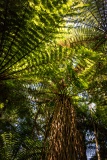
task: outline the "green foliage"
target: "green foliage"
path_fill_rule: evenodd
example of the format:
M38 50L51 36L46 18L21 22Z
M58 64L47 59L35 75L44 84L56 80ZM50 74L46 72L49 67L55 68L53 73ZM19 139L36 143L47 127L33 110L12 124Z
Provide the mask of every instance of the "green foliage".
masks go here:
M107 147L106 143L107 141L105 134L107 130L107 108L107 94L106 90L107 86L107 67L106 46L106 5L106 1L93 1L89 0L80 2L80 1L62 1L50 0L46 1L40 0L31 0L17 1L9 0L5 1L1 0L0 12L1 16L0 21L0 69L0 156L1 160L7 159L23 160L21 159L35 160L46 159L46 155L48 151L49 147L50 134L52 130L51 126L56 115L56 122L59 118L57 125L61 125L66 127L65 120L70 117L71 107L67 112L66 98L70 99L71 106L75 112L73 112L74 119L77 123L74 125L77 132L75 132L78 137L84 136L82 143L87 147L87 144L95 142L95 140L89 141L84 138L89 130L91 134L94 130L94 124L96 127L99 135L98 139L100 147L100 154L103 155L103 149L106 153ZM69 118L68 128L72 125ZM57 112L61 105L62 105L62 110ZM63 114L57 114L58 113L62 113L63 110Z
M70 45L73 46L80 45L78 46L84 45L94 50L99 51L104 51L102 52L106 53L106 32L107 28L106 21L107 21L106 16L106 2L101 0L98 1L94 0L86 0L88 1L83 0L79 5L84 7L81 7L75 11L75 7L72 8L76 14L77 15L74 15L72 19L69 20L69 33L71 33L69 37Z
M1 15L1 22L0 26L1 30L0 35L0 41L1 39L0 46L1 50L0 51L1 56L0 61L0 79L3 80L11 78L15 73L20 72L29 67L30 69L30 67L35 60L35 58L37 62L41 64L41 62L44 56L46 57L45 53L42 53L41 50L43 44L50 41L54 37L57 32L58 34L59 23L62 18L62 15L60 15L61 8L63 12L63 7L62 3L66 3L67 2L59 1L49 1L45 3L42 1L30 1L26 0L22 2L23 1L18 1L16 0L13 4L13 1L6 1L2 0L0 3L1 3L0 11Z
M35 111L35 103L30 99L33 99L32 94L28 93L28 86L27 88L25 81L24 83L23 81L24 85L20 82L14 80L14 81L11 80L6 83L5 81L4 87L2 83L2 89L0 88L2 92L2 96L1 97L0 102L4 107L1 108L0 113L1 111L0 118L0 156L1 160L4 159L30 159L28 158L40 159L41 152L42 148L42 142L39 136L43 134L42 132L41 125L43 124L39 118L39 111L36 109ZM8 92L5 91L7 90Z

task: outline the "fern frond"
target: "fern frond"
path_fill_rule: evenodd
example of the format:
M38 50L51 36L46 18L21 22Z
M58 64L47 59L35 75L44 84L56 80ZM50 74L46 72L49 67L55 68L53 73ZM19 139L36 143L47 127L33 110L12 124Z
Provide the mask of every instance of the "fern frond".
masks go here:
M82 0L84 6L85 4L85 7L84 8L80 8L76 13L78 14L76 16L75 14L69 22L69 25L71 25L71 36L70 43L72 47L73 43L75 45L81 45L81 44L86 46L94 50L99 51L97 50L102 51L105 53L107 49L106 50L107 37L106 39L107 25L107 20L106 16L107 12L106 13L107 7L107 2L105 1L99 0L90 1L92 0L86 0L88 1ZM73 30L72 28L73 26Z
M13 68L15 68L15 66L19 66L19 63L23 60L25 63L24 59L26 59L31 66L31 64L34 59L38 59L36 60L39 61L39 56L35 57L33 55L32 60L30 57L32 53L36 52L37 49L42 48L42 44L49 42L55 35L58 31L57 29L60 25L59 23L61 18L62 18L58 9L59 7L59 11L62 7L62 2L67 3L62 1L61 2L51 1L45 3L41 1L36 2L35 0L30 1L26 0L22 2L23 1L18 1L18 2L15 0L15 2L13 5L12 1L6 1L6 2L2 0L0 3L1 3L0 9L1 15L1 20L0 29L1 27L0 34L0 55L1 53L0 60L0 76L2 80L5 74L7 78L8 76L9 78L10 71ZM45 58L41 58L44 59L43 62Z

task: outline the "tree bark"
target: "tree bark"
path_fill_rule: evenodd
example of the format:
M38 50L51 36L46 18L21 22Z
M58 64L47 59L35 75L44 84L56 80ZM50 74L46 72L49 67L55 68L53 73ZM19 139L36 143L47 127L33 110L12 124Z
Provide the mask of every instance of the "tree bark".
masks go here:
M98 159L99 160L101 160L99 149L98 140L98 133L96 129L95 123L93 122L94 129L95 141L96 147L96 151Z
M52 122L49 137L49 149L47 155L47 160L75 160L79 159L80 160L86 159L86 155L84 155L84 146L82 142L83 141L81 133L77 130L76 125L76 117L75 110L71 102L70 98L64 95L58 95L56 103L56 105Z

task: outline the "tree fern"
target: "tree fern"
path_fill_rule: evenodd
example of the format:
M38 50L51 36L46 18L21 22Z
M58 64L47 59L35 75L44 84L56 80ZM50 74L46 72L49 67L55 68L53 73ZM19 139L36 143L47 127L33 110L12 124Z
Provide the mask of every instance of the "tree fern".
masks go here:
M76 14L73 17L71 14L71 20L67 20L69 21L69 28L71 25L71 32L70 30L71 36L68 40L71 46L79 45L84 45L88 47L90 47L94 50L99 50L104 52L105 54L106 50L106 35L107 25L106 14L107 2L105 1L99 0L90 1L92 0L84 0L79 4L80 8L75 11L75 7L72 8Z
M1 14L1 30L0 37L1 41L0 43L1 49L0 68L0 74L1 79L8 79L10 74L14 74L14 70L12 73L13 68L17 68L15 69L18 70L19 64L23 59L27 59L28 63L27 65L31 64L34 57L39 61L38 57L35 56L31 58L31 54L36 52L42 45L43 44L52 39L56 32L57 34L57 29L59 25L62 15L60 15L60 11L62 7L63 9L62 3L66 3L62 1L58 2L54 1L50 2L50 1L45 3L42 1L34 2L36 1L27 1L27 0L22 2L20 1L15 1L15 4L11 1L7 0L8 1L1 1L1 6L0 10ZM42 54L41 52L41 56L42 58ZM24 64L26 65L25 61Z

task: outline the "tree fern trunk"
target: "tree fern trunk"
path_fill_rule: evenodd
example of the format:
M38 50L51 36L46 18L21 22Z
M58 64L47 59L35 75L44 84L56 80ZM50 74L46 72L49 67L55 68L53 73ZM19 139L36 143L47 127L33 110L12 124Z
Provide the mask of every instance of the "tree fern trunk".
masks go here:
M47 156L47 160L81 160L86 159L84 153L84 147L82 144L82 137L76 127L76 116L75 111L73 105L71 105L71 101L69 97L63 95L59 95L57 98L56 106L55 110L51 127L49 137L49 148Z

